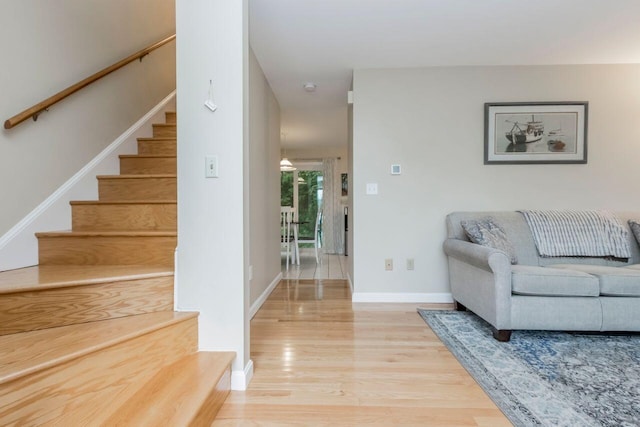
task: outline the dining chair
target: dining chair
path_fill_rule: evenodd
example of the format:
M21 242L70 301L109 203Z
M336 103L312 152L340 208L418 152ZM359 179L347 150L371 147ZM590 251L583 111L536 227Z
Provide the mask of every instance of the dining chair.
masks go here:
M297 240L297 244L303 244L305 243L310 244L314 244L315 252L316 263L319 264L321 263L321 259L319 255L319 250L322 246L322 209L319 208L316 217L314 233L314 237L304 237L300 236Z
M288 272L290 262L295 263L297 254L296 241L297 234L294 223L295 217L295 208L286 206L281 206L280 219L280 228L281 250L286 250L286 268Z

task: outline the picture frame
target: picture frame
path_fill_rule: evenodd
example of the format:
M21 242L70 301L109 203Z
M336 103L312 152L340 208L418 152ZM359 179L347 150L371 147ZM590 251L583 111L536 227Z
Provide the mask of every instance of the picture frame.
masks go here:
M342 173L341 176L341 194L343 197L348 196L348 174L346 173Z
M511 102L485 103L485 119L484 164L587 164L588 101L570 101L568 102Z

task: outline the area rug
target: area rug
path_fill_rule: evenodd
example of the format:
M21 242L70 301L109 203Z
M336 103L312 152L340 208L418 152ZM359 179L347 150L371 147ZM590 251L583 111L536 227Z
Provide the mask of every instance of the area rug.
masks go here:
M493 339L490 327L486 322L469 312L423 310L419 308L418 312L448 348L515 426L640 426L640 335L612 335L533 331L513 331L510 343L502 343Z

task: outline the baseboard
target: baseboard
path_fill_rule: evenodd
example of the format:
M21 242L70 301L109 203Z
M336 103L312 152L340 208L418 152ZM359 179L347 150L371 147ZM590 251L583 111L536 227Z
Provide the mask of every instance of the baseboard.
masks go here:
M244 369L245 370L232 371L231 376L231 390L238 391L242 391L246 390L253 376L253 364L252 360L249 360Z
M249 314L249 318L252 319L267 299L271 293L282 279L282 272L279 273L255 302L251 305Z
M69 229L71 222L71 209L69 205L70 200L97 199L97 187L95 179L95 175L117 174L119 169L118 157L119 151L126 149L130 152L135 152L136 136L145 136L137 132L152 130L150 121L163 111L175 97L176 91L173 91L152 109L122 134L82 168L0 238L0 271L14 269L38 264L38 253L37 240L33 233L40 231Z
M347 278L350 288L352 296L354 293L354 288L353 283L351 277L349 273L347 273Z
M453 301L451 293L373 293L359 292L352 295L352 302L357 303L452 303Z

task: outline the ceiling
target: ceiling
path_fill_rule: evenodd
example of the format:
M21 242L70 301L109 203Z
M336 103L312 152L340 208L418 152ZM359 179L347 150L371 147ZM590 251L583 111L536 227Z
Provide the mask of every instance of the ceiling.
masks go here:
M354 69L444 66L640 63L640 0L249 0L250 43L280 105L284 148L345 147L347 142L347 95ZM307 81L317 84L316 92L306 92L302 87Z

